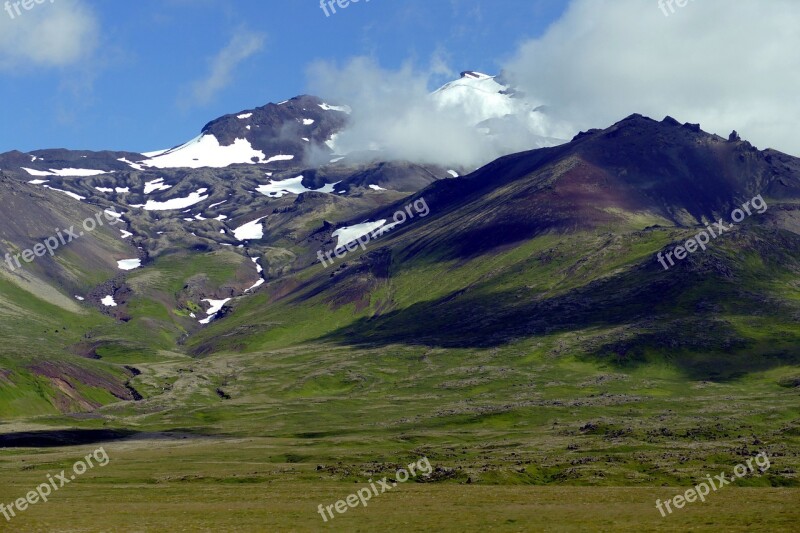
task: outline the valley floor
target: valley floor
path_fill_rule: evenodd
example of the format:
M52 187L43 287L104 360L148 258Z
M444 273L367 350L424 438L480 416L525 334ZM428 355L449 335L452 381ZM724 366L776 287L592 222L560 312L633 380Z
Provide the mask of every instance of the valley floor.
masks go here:
M794 531L800 516L800 414L796 366L781 365L718 381L692 379L681 364L660 359L626 366L569 354L562 348L569 338L519 343L491 349L455 349L397 345L355 348L331 344L311 344L247 354L219 354L201 359L173 353L126 363L140 372L129 382L145 399L109 404L91 412L10 419L0 422L0 503L8 506L86 456L102 447L109 463L93 468L7 522L0 514L0 531L285 531L398 529L408 531ZM680 495L709 476L725 472L763 452L771 461L764 473L754 472L663 518L654 504ZM432 475L416 477L324 522L317 509L346 499L373 479L392 478L403 465L428 459Z
M683 488L646 486L626 487L483 485L456 483L406 483L369 501L366 509L359 505L325 523L317 512L318 504L328 505L356 491L363 485L333 480L317 471L315 464L271 462L268 458L276 446L268 440L192 439L188 440L142 440L103 444L111 462L104 468L95 468L55 493L47 503L32 506L8 522L0 520L0 530L21 531L372 531L381 530L430 531L795 531L800 514L800 489L727 487L711 495L705 503L695 502L663 518L655 508L654 500L671 498ZM93 452L94 445L58 449L2 452L0 501L8 503L20 497L79 458Z

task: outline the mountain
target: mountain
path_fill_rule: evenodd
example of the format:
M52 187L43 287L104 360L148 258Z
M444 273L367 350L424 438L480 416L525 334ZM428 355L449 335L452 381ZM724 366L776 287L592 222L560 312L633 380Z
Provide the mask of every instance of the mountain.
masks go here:
M461 348L501 346L544 336L569 335L568 348L591 358L607 358L620 364L637 364L661 358L676 362L694 377L723 380L756 369L798 362L796 319L800 314L794 277L800 266L797 202L800 198L800 159L770 150L761 151L734 136L724 139L667 117L661 123L635 114L609 128L581 133L568 144L504 157L467 176L437 182L415 194L349 223L366 222L361 232L350 233L348 240L387 224L394 213L423 200L431 214L413 218L326 268L309 253L306 269L267 283L261 290L263 298L236 301L229 318L196 335L189 343L195 353L204 354L234 349L257 350L299 341L327 341L353 346L409 344ZM730 224L731 211L760 194L768 206L715 240L708 247L666 272L656 259L721 219ZM308 247L325 250L344 243L330 227L321 238L314 233ZM339 326L319 325L320 314L337 315ZM743 327L745 323L765 327L771 341ZM239 331L232 344L224 331ZM254 324L273 324L268 334Z
M471 172L401 161L357 163L322 147L334 126L307 124L325 164L309 164L293 136L247 137L250 118L266 123L276 107L266 105L266 117L239 113L206 127L200 140L158 153L11 154L0 176L0 200L8 216L0 221L0 253L17 254L99 214L105 224L16 271L0 266L0 389L1 447L100 444L123 439L130 461L115 462L138 495L141 483L167 483L191 502L201 482L214 490L294 483L291 494L306 493L310 482L330 481L340 495L344 486L396 472L395 457L429 458L433 472L421 489L449 491L454 484L496 490L523 485L690 486L698 471L725 471L758 448L776 459L773 471L739 481L753 486L796 487L800 350L800 159L771 150L759 150L734 133L727 139L706 133L697 125L633 115L607 128L582 132L567 143L511 154ZM169 161L229 163L211 146L227 134L244 156L257 151L265 156L217 167L169 168ZM677 249L718 223L731 227L681 259ZM295 127L311 114L305 97L282 119ZM99 496L107 493L107 477L85 477ZM18 471L31 478L18 486L31 486L45 471ZM749 214L732 225L732 215L746 206ZM318 108L346 121L346 112ZM152 455L166 441L171 454ZM74 448L57 451L61 463ZM187 466L175 477L176 459Z
M121 214L117 240L134 248L135 253L128 253L148 266L163 256L190 251L209 253L229 250L246 260L257 259L265 264L251 265L249 275L239 276L233 286L239 290L211 290L216 298L230 297L278 272L297 268L299 259L313 253L301 244L310 231L316 235L340 221L355 219L442 179L451 179L463 171L402 161L360 162L334 152L335 138L348 123L349 107L333 105L313 96L300 96L289 100L224 116L205 124L197 138L176 147L149 153L72 151L56 149L0 154L0 168L23 189L48 189L103 210ZM473 109L476 127L490 119L507 120L521 106L493 77L470 72L431 95L442 105L465 110ZM123 301L115 311L125 316L126 307ZM12 248L0 245L0 252L6 253ZM61 277L53 277L58 285L65 283ZM62 288L72 293L74 284Z
M0 357L0 377L12 375L11 403L2 412L12 417L20 413L91 410L102 404L139 396L126 388L132 374L122 363L160 357L181 349L179 343L213 319L225 316L224 303L255 291L266 281L297 269L298 260L312 252L301 245L308 235L393 202L440 179L451 179L456 170L401 161L358 163L333 153L330 140L347 124L348 107L329 104L313 96L302 96L221 117L205 125L197 138L176 147L149 153L52 149L0 154L0 200L7 216L0 224L0 286L0 312L5 318L1 329L6 346ZM77 236L64 239L52 256L48 253L30 263L14 264L25 251L58 236L73 227ZM102 220L104 224L90 232L81 230L86 220ZM37 353L29 352L30 339L39 339Z
M178 168L225 167L235 164L274 164L286 167L299 163L307 157L307 153L313 149L323 151L326 143L345 126L348 108L332 106L315 97L300 96L287 101L221 117L204 126L200 136L179 147L150 154L151 158L141 162L141 166L159 168Z
M510 139L514 139L514 143L520 150L553 146L564 143L564 139L542 134L557 131L557 126L548 114L545 106L535 106L525 99L500 76L493 76L473 71L461 72L461 78L446 84L434 92L431 96L439 108L456 112L466 118L467 123L486 134L488 142L501 141L507 144Z
M266 271L281 270L293 261L292 247L298 230L310 225L322 227L326 216L350 218L420 189L437 180L451 178L455 171L430 165L419 165L402 161L363 163L342 161L342 156L334 157L326 143L347 124L347 107L330 105L312 96L301 96L279 103L221 117L205 125L197 138L174 148L148 153L41 150L27 154L12 152L0 155L0 168L24 190L51 190L101 210L110 210L121 215L119 227L146 266L163 256L190 250L200 252L229 251L245 259L251 273L233 284L239 291L215 291L217 296L238 294L259 281L261 270L251 263L253 257L268 252L279 259L279 266L268 266ZM251 235L262 235L266 230L272 238L266 247ZM309 162L324 155L324 164ZM0 252L6 253L11 248L0 245Z
M78 353L116 375L113 388L131 377L117 364L182 352L198 355L258 350L300 342L331 342L356 346L400 344L466 348L496 346L544 336L572 334L571 347L586 356L632 362L665 356L664 345L694 374L723 379L757 366L793 360L794 332L786 318L796 316L791 277L795 269L799 222L794 207L800 194L800 161L783 153L757 149L734 134L727 140L667 117L659 122L635 114L608 128L581 133L568 143L528 136L547 120L547 109L533 108L498 78L470 71L430 95L439 105L465 114L471 127L484 128L488 137L511 124L524 125L523 142L536 149L503 157L465 176L464 171L401 161L370 161L336 153L336 136L348 123L348 107L307 96L227 115L205 125L196 140L149 154L52 150L0 155L2 202L18 215L0 224L0 253L13 255L49 237L49 229L70 226L99 213L112 213L117 223L83 237L72 246L3 277L13 296L5 306L26 308L25 320L12 326L26 332L53 330L52 317L74 324L47 349L51 360L69 363ZM757 194L769 202L769 210L749 219L704 251L664 272L656 259ZM779 340L757 360L745 358L761 342L740 325L743 315L756 322L767 320ZM370 233L369 242L339 258L332 252ZM61 307L41 315L45 301ZM718 365L722 353L730 353L728 365Z
M75 199L66 201L62 191L40 187L33 187L11 178L0 172L0 194L6 219L0 227L0 247L4 252L5 272L11 272L10 278L21 282L25 278L31 279L35 277L58 281L68 293L86 290L96 283L98 273L106 277L113 277L119 270L117 261L138 256L138 250L131 245L112 210L98 210ZM32 249L38 244L46 242L49 237L57 237L48 243L51 247L35 261L28 263L16 256L26 249ZM54 248L66 253L50 254L49 250ZM88 228L92 228L91 234L86 235Z
M665 226L697 226L730 214L731 206L760 194L781 201L791 201L800 197L799 167L797 159L772 150L760 151L746 141L725 139L701 131L696 124L680 124L669 116L660 123L636 114L606 129L580 133L570 144L502 158L466 177L433 185L425 194L433 211L441 212L480 198L492 197L492 204L484 206L488 214L469 226L459 225L459 232L491 233L496 246L511 241L528 239L545 232L611 227L617 229L627 227L631 219L647 220ZM468 239L476 252L486 248ZM549 175L541 169L552 169ZM506 224L508 231L499 231Z

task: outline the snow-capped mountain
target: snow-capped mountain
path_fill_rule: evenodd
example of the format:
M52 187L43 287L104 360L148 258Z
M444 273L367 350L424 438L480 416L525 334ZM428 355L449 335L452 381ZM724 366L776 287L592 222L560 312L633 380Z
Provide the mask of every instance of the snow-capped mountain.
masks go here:
M419 190L437 180L452 178L456 170L404 162L352 163L332 153L331 139L346 126L350 109L312 96L299 96L286 101L226 115L206 124L196 138L172 148L145 153L76 151L55 149L0 154L0 175L17 197L25 190L47 210L47 203L62 204L68 210L111 213L119 221L109 236L116 252L94 262L113 272L147 268L156 258L179 250L206 251L229 251L247 258L240 282L232 290L205 294L220 299L258 288L267 276L281 271L285 265L252 265L250 259L275 250L276 242L290 250L294 241L309 230L322 231L335 223L324 222L321 217L348 218ZM36 243L17 230L6 241L24 243L23 249ZM114 291L114 311L123 314L125 297ZM60 279L65 277L58 264L44 264ZM99 297L93 299L104 311L112 308ZM0 244L0 251L13 250ZM2 201L12 201L9 192ZM105 287L103 297L112 291Z
M326 143L337 155L363 161L376 160L405 160L438 164L470 171L496 158L516 152L561 144L573 134L550 116L546 108L530 100L503 81L501 77L466 70L458 80L452 81L432 92L425 92L418 83L409 84L393 83L358 89L348 125Z
M345 198L354 194L379 194L384 191L414 192L438 179L449 179L469 169L421 165L400 161L383 163L377 153L374 163L336 153L335 139L349 124L351 108L341 103L331 103L313 96L299 96L288 100L223 116L206 124L196 138L175 147L142 154L131 152L100 152L53 149L0 154L0 168L36 187L48 188L76 199L117 209L129 218L133 213L153 211L176 214L175 218L193 222L224 217L233 223L241 211L253 207L257 198L276 199L314 192ZM469 71L430 95L439 107L457 110L469 117L469 127L480 128L492 136L500 128L509 126L518 114L524 123L535 123L543 114L530 108L494 77ZM230 227L216 229L215 242L237 243L219 236L233 234ZM548 139L530 138L525 148L556 144ZM177 212L195 208L198 212L177 217Z
M154 259L166 253L188 249L196 251L235 250L248 258L272 254L278 244L286 258L274 265L251 267L238 291L211 295L218 298L235 294L296 262L298 239L304 240L303 249L335 244L337 237L360 225L361 214L392 203L439 180L453 179L471 169L457 165L453 168L381 158L379 150L367 158L337 152L336 138L350 125L352 109L344 102L332 103L313 96L299 96L288 100L223 116L206 124L196 138L174 147L146 153L76 151L56 149L0 154L0 172L7 173L9 183L18 182L18 189L42 194L43 201L74 203L81 209L112 213L120 222L112 234L123 251L106 261L121 271L147 267ZM469 71L428 96L435 105L467 116L466 128L474 128L490 137L502 135L519 126L522 150L559 143L531 133L548 119L541 110L533 108L495 77ZM360 146L360 151L369 151L372 146ZM124 309L124 298L116 303Z
M332 105L312 96L301 96L283 102L220 117L206 125L198 137L178 147L146 154L150 158L133 164L156 168L221 168L236 164L298 163L301 159L314 166L340 162L353 153L373 152L374 160L382 159L382 147L374 144L343 147L335 142L337 137L347 127L351 108L346 105ZM497 77L473 71L464 71L459 79L446 84L429 95L439 109L456 113L465 118L465 124L485 134L488 142L512 145L511 151L558 145L566 141L551 135L557 130L543 108L527 101Z
M333 105L317 97L304 95L281 102L223 116L206 124L197 137L174 147L143 154L128 152L101 152L58 150L38 150L30 153L12 152L0 155L0 169L25 173L36 178L53 177L88 177L131 169L135 170L225 168L235 165L266 165L279 169L298 167L319 167L335 163L346 165L348 153L376 151L375 145L356 146L344 151L335 139L347 128L351 109L346 105ZM556 131L544 108L535 106L521 97L498 77L466 70L459 79L446 84L429 95L439 109L453 111L464 117L467 125L485 133L489 142L512 143L511 151L558 145L566 141L550 135ZM382 159L379 151L373 156L376 161Z
M517 112L519 105L511 96L508 91L508 87L499 83L494 76L471 71L462 72L460 79L446 84L434 92L432 96L441 107L457 108L468 120L473 125L477 125L487 119L502 117Z
M310 96L300 96L283 102L223 116L207 124L198 137L182 145L171 149L145 154L149 159L139 162L142 166L156 168L222 168L237 164L268 164L286 162L301 163L310 150L329 150L324 143L345 126L348 108L330 105L318 98Z
M447 83L432 94L433 99L440 108L454 110L464 116L469 124L478 128L488 136L494 138L515 138L526 149L554 146L567 141L556 137L557 130L543 106L536 106L523 98L499 77L472 71L464 71L460 79Z

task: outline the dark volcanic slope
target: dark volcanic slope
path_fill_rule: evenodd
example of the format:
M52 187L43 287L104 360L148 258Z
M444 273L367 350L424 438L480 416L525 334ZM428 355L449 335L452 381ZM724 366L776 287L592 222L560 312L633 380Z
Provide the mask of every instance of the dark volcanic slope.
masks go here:
M463 212L445 227L440 220L437 234L453 233L448 240L455 245L467 243L474 254L488 247L524 240L547 231L626 225L633 218L648 218L654 224L688 226L729 216L731 209L756 195L783 200L800 199L800 160L772 150L759 151L748 142L733 138L729 140L701 131L697 125L681 125L669 117L660 123L636 114L606 129L581 133L569 144L504 157L465 177L437 182L417 195L424 196L436 218L463 208ZM383 218L397 206L392 206L374 217Z

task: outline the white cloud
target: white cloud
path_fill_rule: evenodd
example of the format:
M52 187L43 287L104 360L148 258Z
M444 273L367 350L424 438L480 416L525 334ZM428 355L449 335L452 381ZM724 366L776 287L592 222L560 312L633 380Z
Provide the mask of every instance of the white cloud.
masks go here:
M719 0L693 1L665 17L656 0L574 0L565 14L541 37L522 44L515 56L504 65L507 75L559 117L571 123L574 130L606 126L636 111L657 118L670 115L681 121L701 123L702 128L726 136L733 128L760 148L771 147L800 156L800 100L796 97L800 84L800 33L796 30L800 15L800 3L795 0L773 0L762 2Z
M203 105L209 103L222 90L232 82L235 69L243 61L263 49L265 37L263 34L240 30L234 36L228 44L211 59L209 73L204 79L194 82L191 87L191 93L187 105Z
M471 99L458 97L455 102L445 102L430 95L433 80L439 80L444 75L451 79L459 76L446 68L441 60L435 57L427 71L417 71L409 63L395 71L383 69L372 59L361 57L351 60L342 67L328 62L318 62L311 65L308 72L312 92L332 101L349 105L353 109L348 127L336 136L335 149L337 153L348 155L350 161L357 158L369 159L375 154L353 153L362 150L381 150L380 158L388 160L406 160L421 163L475 167L488 162L502 155L535 147L531 135L542 133L528 131L526 118L514 125L511 120L496 126L497 135L489 137L475 126L476 110L467 108ZM520 109L527 104L520 102Z
M352 107L351 125L334 140L337 151L344 153L368 147L383 149L382 157L428 163L478 165L505 154L535 148L535 135L569 139L581 130L608 126L635 112L661 119L667 114L683 122L700 123L704 130L726 136L734 129L760 148L771 147L800 156L800 101L797 97L800 80L800 35L795 26L800 17L800 3L796 0L772 0L768 2L692 1L665 17L657 0L573 0L565 13L541 37L521 43L502 67L503 78L521 90L520 107L509 111L518 115L493 125L497 134L488 138L475 130L469 120L471 108L437 106L427 95L443 73L456 76L439 61L426 71L407 66L388 71L369 58L356 58L341 66L328 62L318 62L309 67L310 90L322 97ZM540 112L527 115L519 111L541 107Z
M20 3L18 15L12 3L6 3L4 8L0 13L0 70L13 70L17 72L23 69L39 67L65 67L87 60L96 48L99 35L99 26L93 12L83 0L59 0L55 2L51 1L42 4L34 3L30 10L25 10Z

